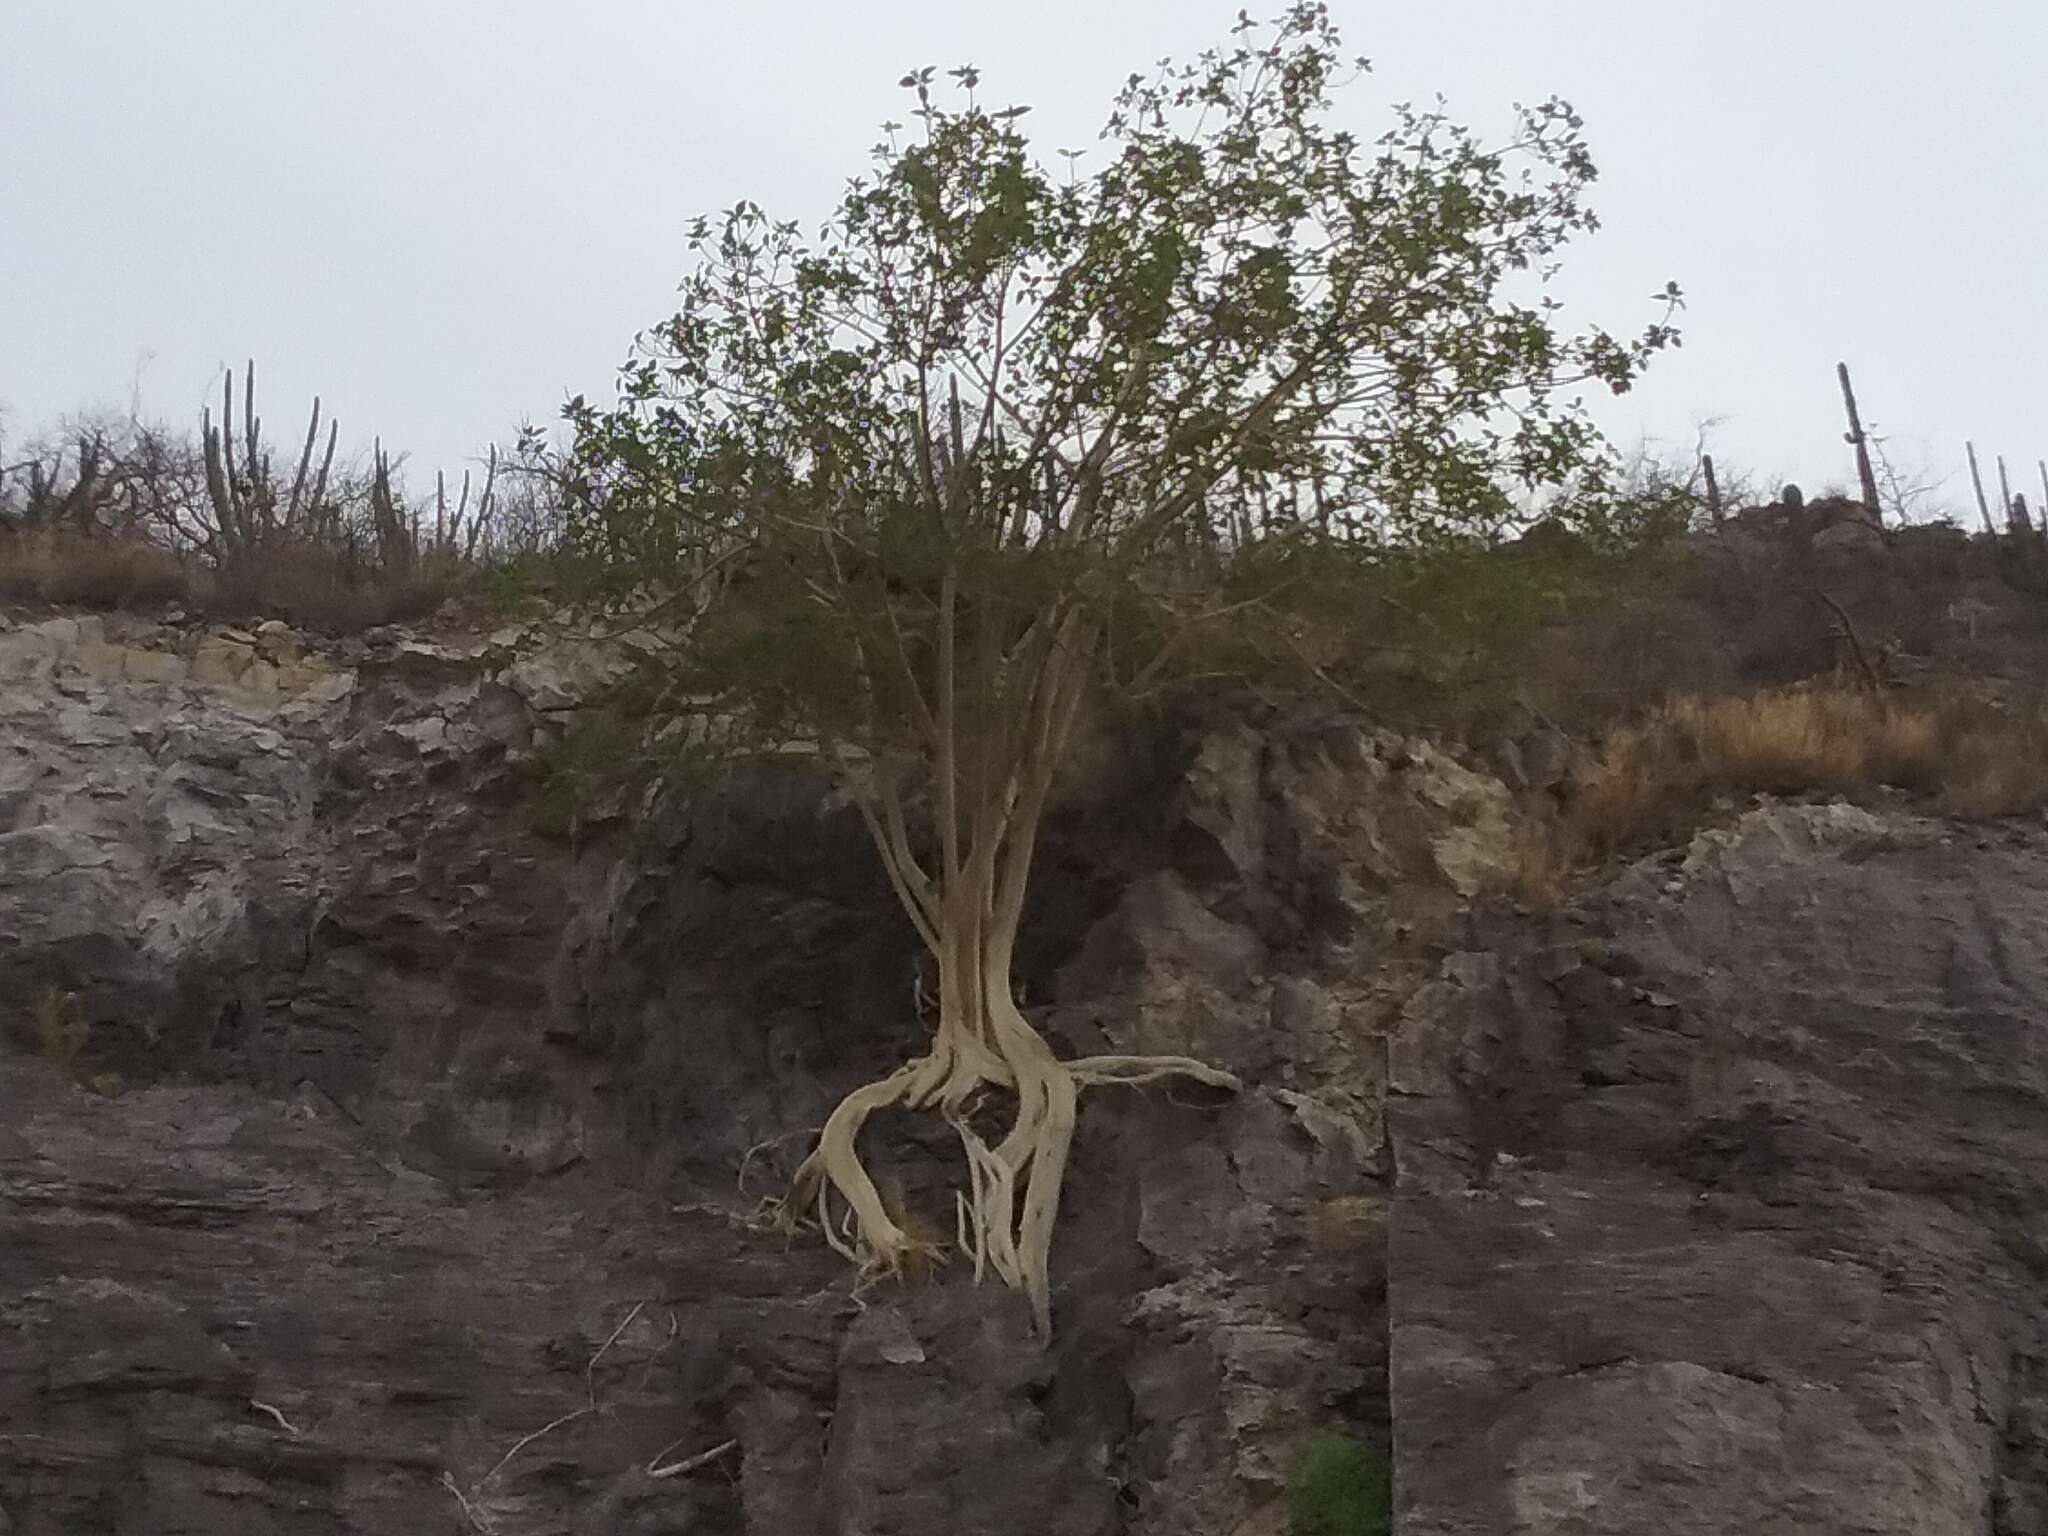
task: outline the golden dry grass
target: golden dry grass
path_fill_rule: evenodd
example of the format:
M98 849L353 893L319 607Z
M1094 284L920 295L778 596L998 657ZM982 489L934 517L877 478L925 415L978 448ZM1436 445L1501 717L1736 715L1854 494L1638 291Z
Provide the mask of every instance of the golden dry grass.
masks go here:
M1966 694L1880 694L1844 688L1815 686L1771 690L1743 696L1677 699L1613 733L1577 789L1560 830L1565 862L1577 863L1659 839L1681 837L1715 795L1821 793L1860 797L1885 789L1906 792L1947 813L1972 816L2011 815L2048 805L2048 716L2016 717Z

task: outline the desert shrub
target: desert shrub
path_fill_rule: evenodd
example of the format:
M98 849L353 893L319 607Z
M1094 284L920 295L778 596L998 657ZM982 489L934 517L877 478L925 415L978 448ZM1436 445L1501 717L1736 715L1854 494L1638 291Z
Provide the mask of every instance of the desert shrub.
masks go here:
M580 827L611 819L646 788L662 759L650 742L646 713L630 689L613 689L607 696L588 702L559 737L543 745L538 755L539 788L531 807L531 829L543 836L563 840L573 839Z
M1294 1466L1288 1489L1289 1536L1384 1536L1390 1529L1391 1475L1385 1453L1360 1441L1340 1434L1326 1433L1313 1438Z
M1973 539L1953 526L1930 524L1888 529L1883 543L1802 549L1798 527L1779 506L1732 510L1720 527L1696 531L1669 551L1657 570L1603 610L1575 611L1523 655L1547 691L1546 713L1573 732L1593 733L1678 695L1711 697L1787 686L1831 673L1845 659L1840 620L1845 613L1869 658L1903 660L1902 676L1931 665L1955 673L2023 678L2039 674L2048 644L2048 608L2012 589L2013 540Z
M2037 712L2010 715L1969 694L1883 694L1832 685L1767 690L1740 696L1678 698L1614 732L1575 792L1566 817L1563 840L1574 861L1681 834L1715 794L1837 794L1856 797L1887 789L1927 798L1941 811L1974 816L2013 814L2048 804L2048 718Z

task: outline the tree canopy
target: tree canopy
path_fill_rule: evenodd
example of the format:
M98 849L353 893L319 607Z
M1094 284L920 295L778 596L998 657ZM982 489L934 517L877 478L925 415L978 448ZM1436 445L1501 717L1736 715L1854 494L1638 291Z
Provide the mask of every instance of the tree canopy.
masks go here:
M1438 637L1435 573L1495 550L1540 509L1591 549L1623 544L1638 531L1579 395L1589 386L1625 390L1651 355L1674 342L1675 286L1639 334L1567 333L1543 287L1569 239L1596 226L1584 197L1595 176L1578 117L1559 100L1521 111L1510 142L1488 147L1440 111L1399 107L1375 140L1349 129L1339 103L1369 66L1346 57L1324 6L1303 2L1265 26L1243 17L1226 46L1128 78L1096 149L1038 159L1024 134L1027 108L985 106L976 69L906 74L909 124L892 123L831 216L813 234L747 203L695 226L677 313L638 338L612 407L572 401L570 548L583 600L670 624L667 708L717 722L744 741L808 740L845 776L911 924L939 964L939 1015L930 1052L849 1097L828 1123L787 1204L868 1268L898 1270L918 1245L882 1204L855 1145L863 1120L888 1104L936 1110L958 1129L966 1159L957 1237L975 1265L1025 1290L1049 1330L1047 1257L1078 1088L1180 1074L1229 1085L1228 1075L1185 1058L1057 1058L1014 1003L1010 960L1040 822L1061 760L1089 700L1146 696L1189 678L1298 678L1342 688L1392 657L1426 669ZM1007 1131L984 1134L994 1104L1008 1107Z

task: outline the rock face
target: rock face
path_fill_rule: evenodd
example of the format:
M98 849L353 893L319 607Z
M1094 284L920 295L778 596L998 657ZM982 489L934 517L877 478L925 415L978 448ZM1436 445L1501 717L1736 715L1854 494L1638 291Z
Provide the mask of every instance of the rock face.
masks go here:
M169 632L111 636L104 620L61 618L0 633L0 937L0 994L17 1014L44 986L76 991L91 1017L105 1022L93 1043L95 1058L139 1067L150 1059L187 1060L212 1048L233 973L283 957L274 918L287 924L316 898L308 827L315 782L305 743L324 737L329 714L350 680L338 671L278 656L290 670L257 660L255 637L202 636L181 645ZM218 687L204 683L223 649L247 653L241 674L252 686Z
M1594 895L1542 942L1479 932L1410 1003L1393 1052L1390 1110L1399 1177L1389 1236L1391 1385L1400 1527L1405 1536L1524 1532L2039 1532L2048 1529L2048 1461L2043 1448L2048 1186L2048 944L2033 916L2048 891L2048 838L2038 828L1973 831L1835 807L1766 809Z
M1253 1088L1231 1102L1134 1092L1085 1104L1055 1258L1056 1344L1038 1348L1017 1299L959 1277L860 1295L821 1244L762 1235L747 1222L835 1097L917 1047L910 946L849 809L794 763L560 837L536 811L536 786L604 660L514 635L435 644L392 634L317 655L284 630L227 633L64 617L0 631L0 1529L25 1532L436 1530L823 1533L1279 1532L1287 1463L1309 1433L1336 1427L1385 1440L1383 1023L1420 951L1406 934L1506 874L1507 792L1432 749L1354 728L1262 718L1179 722L1133 751L1107 748L1056 818L1023 965L1033 1011L1064 1047L1200 1050L1243 1070ZM909 1117L876 1127L873 1154L936 1225L945 1225L945 1136ZM89 1028L77 1060L38 1060L37 1009L68 994Z
M609 660L520 634L433 643L393 633L323 652L272 626L233 633L63 617L0 629L0 1532L684 1532L782 1536L1281 1536L1290 1459L1325 1429L1392 1444L1402 1533L2048 1532L2047 945L2029 916L2048 894L2048 833L1816 807L1769 806L1534 919L1491 901L1513 876L1514 800L1504 784L1421 742L1233 705L1098 742L1050 825L1020 967L1027 1007L1060 1049L1195 1052L1241 1073L1245 1094L1101 1093L1085 1099L1054 1258L1056 1340L1041 1350L1018 1299L955 1274L862 1292L815 1237L788 1243L750 1221L834 1099L918 1046L911 949L850 810L796 760L563 829L542 812L550 763ZM874 1127L871 1160L943 1231L950 1137L907 1115ZM1520 744L1518 788L1541 795L1553 776ZM59 1004L85 1026L83 1042L42 1038Z

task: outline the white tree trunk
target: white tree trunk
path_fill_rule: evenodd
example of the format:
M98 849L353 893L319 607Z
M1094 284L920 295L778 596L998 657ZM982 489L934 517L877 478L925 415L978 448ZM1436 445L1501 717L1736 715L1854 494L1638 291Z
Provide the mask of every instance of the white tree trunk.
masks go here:
M1234 1090L1234 1076L1186 1057L1102 1056L1062 1063L1016 1005L1010 977L1030 853L1043 803L1042 789L1011 816L995 850L979 846L937 904L919 895L920 871L904 867L908 845L893 833L901 817L869 816L893 883L940 963L939 1018L930 1052L846 1096L828 1119L815 1149L798 1169L783 1210L793 1220L813 1209L829 1243L860 1266L864 1279L899 1276L938 1257L930 1243L909 1232L892 1216L860 1157L857 1137L871 1115L890 1106L936 1111L954 1127L967 1160L967 1186L956 1193L956 1237L979 1279L989 1272L1028 1296L1041 1338L1051 1336L1049 1257L1081 1087L1183 1076ZM1006 1134L992 1146L972 1125L971 1113L992 1093L1014 1098L1014 1117Z

